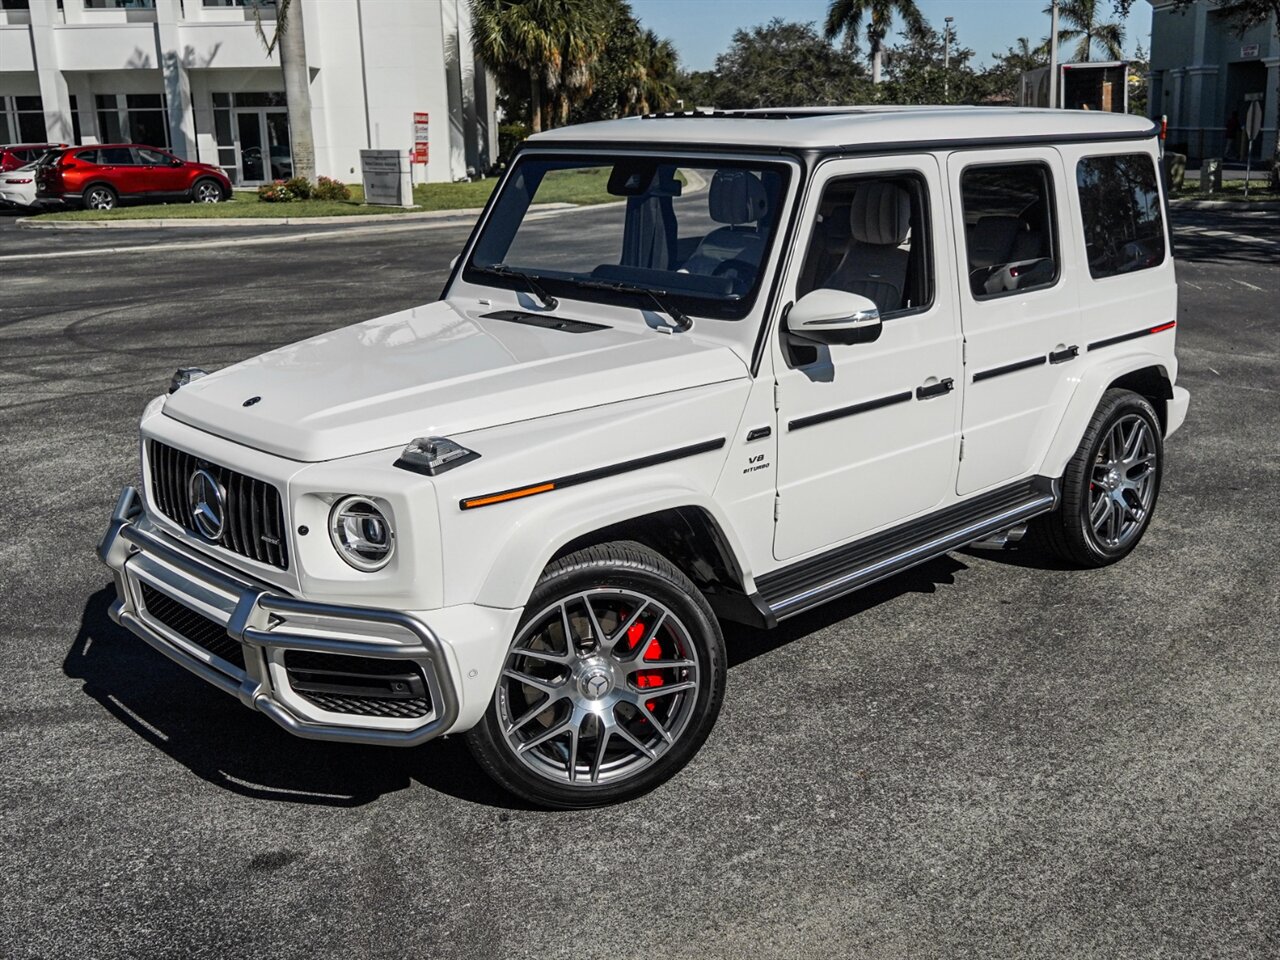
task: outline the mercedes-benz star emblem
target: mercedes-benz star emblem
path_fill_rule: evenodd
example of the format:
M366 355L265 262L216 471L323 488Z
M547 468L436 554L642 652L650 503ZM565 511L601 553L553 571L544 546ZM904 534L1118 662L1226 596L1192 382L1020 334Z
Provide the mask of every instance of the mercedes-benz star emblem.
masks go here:
M217 541L223 532L225 512L225 491L215 476L205 469L197 469L190 475L187 486L188 502L193 523L197 531L210 541Z
M602 672L598 672L588 676L584 682L584 691L590 699L598 699L604 695L608 690L610 686L610 681L607 675Z

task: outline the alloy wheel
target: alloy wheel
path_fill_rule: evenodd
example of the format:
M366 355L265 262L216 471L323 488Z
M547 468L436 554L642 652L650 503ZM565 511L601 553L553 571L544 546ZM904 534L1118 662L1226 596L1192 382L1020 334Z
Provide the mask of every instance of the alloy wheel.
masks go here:
M1088 496L1087 521L1099 543L1110 550L1125 546L1141 532L1154 502L1157 462L1156 443L1148 420L1137 414L1127 414L1113 423L1100 445L1093 464Z
M511 754L539 776L566 785L614 784L635 776L669 752L689 726L697 700L700 665L697 650L686 627L671 609L649 596L631 590L599 588L571 595L544 608L523 626L506 658L497 700L499 725Z
M198 202L205 203L216 203L221 201L222 197L221 189L215 184L205 182L198 185L196 196Z
M108 210L113 208L115 204L115 197L110 191L104 188L93 188L89 193L87 200L87 204L91 209L104 210Z

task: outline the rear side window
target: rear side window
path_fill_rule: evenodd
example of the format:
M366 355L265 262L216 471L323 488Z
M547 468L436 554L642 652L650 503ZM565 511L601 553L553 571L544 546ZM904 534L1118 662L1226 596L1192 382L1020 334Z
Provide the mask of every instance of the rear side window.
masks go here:
M1050 170L1041 162L972 166L965 169L960 178L961 198L970 286L974 298L980 300L1052 286L1059 277L1058 240Z
M99 163L110 165L134 165L135 162L132 149L125 147L116 147L114 148L100 148L99 153Z
M1083 158L1077 165L1077 183L1088 263L1092 277L1098 279L1158 266L1165 260L1165 240L1162 213L1154 163L1148 153Z
M93 150L85 150L72 154L67 155L69 159L81 161L86 163L95 164L99 163L98 156L99 151L95 149Z

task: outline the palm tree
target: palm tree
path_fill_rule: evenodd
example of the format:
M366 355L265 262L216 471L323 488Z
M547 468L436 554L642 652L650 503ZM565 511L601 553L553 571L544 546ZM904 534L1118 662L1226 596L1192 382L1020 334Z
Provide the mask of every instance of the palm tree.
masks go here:
M871 52L873 84L881 83L883 44L896 14L902 17L910 31L921 34L925 27L925 22L914 0L831 0L825 23L825 36L830 41L843 33L846 44L854 44L863 29L863 18L869 19L864 32Z
M1110 60L1123 59L1124 28L1120 22L1101 22L1100 0L1064 0L1059 5L1059 17L1061 25L1058 34L1059 44L1078 39L1073 58L1077 62L1089 62L1096 43ZM1051 15L1052 7L1045 7L1044 14Z
M639 36L639 44L641 49L638 104L640 114L670 109L677 98L677 92L673 82L678 72L678 56L670 40L660 37L652 30L646 30Z
M537 133L556 119L565 123L570 105L589 95L594 77L593 67L604 47L607 22L596 0L471 0L475 52L488 69L509 80L521 77L528 84L530 95L530 128Z
M278 48L284 82L290 135L292 175L314 181L316 176L314 138L311 119L311 104L309 90L310 77L307 62L303 18L303 4L287 0L275 0L276 15L271 37L267 37L261 14L264 3L255 3L253 9L257 34L264 44L268 56Z

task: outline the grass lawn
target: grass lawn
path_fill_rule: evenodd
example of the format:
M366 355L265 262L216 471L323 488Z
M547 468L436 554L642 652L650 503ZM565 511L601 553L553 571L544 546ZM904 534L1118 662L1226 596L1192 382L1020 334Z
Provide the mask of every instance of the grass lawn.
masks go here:
M296 201L284 203L263 203L254 190L236 190L232 201L218 204L176 203L129 204L110 211L82 210L60 210L36 215L39 220L64 221L166 219L296 218L365 215L394 215L407 212L479 208L485 204L497 181L492 178L472 182L419 184L414 187L415 207L410 209L362 205L362 187L351 185L352 200L346 201ZM606 192L608 169L591 168L586 170L553 171L544 180L535 197L537 203L570 203L582 205L618 200Z
M1199 184L1198 178L1187 177L1183 189L1172 194L1171 199L1193 199L1245 201L1243 180L1224 180L1221 190L1211 193L1202 193L1197 189ZM1268 192L1266 180L1255 179L1251 181L1247 202L1280 201L1280 194Z

